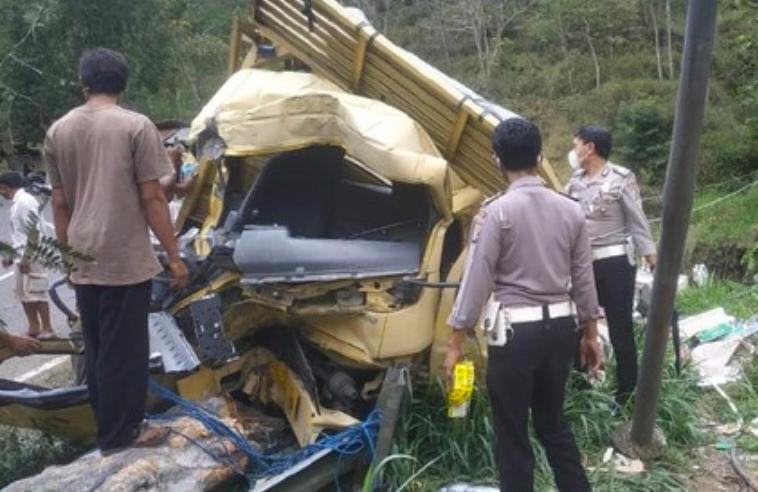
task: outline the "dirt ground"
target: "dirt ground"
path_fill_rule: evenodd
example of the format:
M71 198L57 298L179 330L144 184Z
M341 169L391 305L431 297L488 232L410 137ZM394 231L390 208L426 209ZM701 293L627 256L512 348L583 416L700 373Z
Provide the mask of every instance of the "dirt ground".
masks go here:
M689 490L701 492L717 492L721 491L736 492L747 492L752 491L745 482L736 472L729 461L729 451L718 450L711 445L695 449L693 463L691 472L682 476L682 480ZM758 480L758 455L746 453L739 451L738 455L745 471L754 481Z

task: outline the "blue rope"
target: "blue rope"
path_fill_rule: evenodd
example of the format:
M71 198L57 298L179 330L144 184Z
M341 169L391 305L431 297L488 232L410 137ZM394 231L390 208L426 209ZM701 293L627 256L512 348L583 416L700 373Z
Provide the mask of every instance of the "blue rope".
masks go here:
M237 431L224 424L218 416L198 405L185 399L151 379L148 384L151 392L175 404L175 410L168 415L151 415L150 418L168 420L178 415L190 417L200 422L213 434L223 439L227 439L241 452L249 458L252 471L244 476L251 481L280 474L305 459L320 451L327 449L332 450L340 455L354 455L364 452L367 446L372 460L374 453L374 445L382 417L380 410L373 410L364 421L335 434L325 435L316 442L291 453L279 453L266 455ZM201 449L218 461L228 465L217 456L195 442Z

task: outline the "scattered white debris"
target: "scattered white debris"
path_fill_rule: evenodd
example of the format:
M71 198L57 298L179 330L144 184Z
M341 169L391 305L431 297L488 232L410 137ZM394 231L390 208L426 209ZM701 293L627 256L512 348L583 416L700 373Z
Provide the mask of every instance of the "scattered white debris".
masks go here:
M736 350L740 344L740 339L732 339L713 342L699 345L692 350L691 355L692 360L698 371L700 376L700 386L715 386L734 381L739 378L739 368L729 364Z
M650 270L644 267L639 267L636 273L635 283L637 292L641 290L643 286L648 285L652 287L654 275ZM689 287L689 278L685 275L678 275L677 282L677 290L680 291Z
M604 463L608 463L611 459L614 453L614 449L612 447L608 447L605 452L603 456L602 462Z
M706 265L701 263L694 266L692 270L692 274L693 282L698 286L702 286L706 284L710 278L710 273Z
M615 470L622 473L631 474L638 474L645 471L645 465L641 460L631 459L619 453L615 453L613 460Z
M758 417L754 419L750 422L749 429L750 432L753 436L758 437Z
M721 324L731 324L735 322L735 317L728 315L722 306L714 309L681 319L679 322L680 334L682 342L694 336L700 332L712 328Z
M464 483L457 483L453 484L447 485L439 489L439 492L499 492L499 488L491 486L476 485L472 484Z
M700 375L700 386L711 386L724 384L738 379L740 375L740 370L737 364L732 364L733 357L738 348L742 346L751 353L754 347L746 340L758 332L758 317L745 322L740 322L720 307L680 320L679 324L681 340L692 348L690 356Z

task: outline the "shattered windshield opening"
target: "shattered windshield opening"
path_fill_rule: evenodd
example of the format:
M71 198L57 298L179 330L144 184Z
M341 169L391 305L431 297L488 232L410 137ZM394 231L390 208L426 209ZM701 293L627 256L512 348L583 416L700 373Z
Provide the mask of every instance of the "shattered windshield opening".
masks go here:
M331 146L316 146L275 155L266 163L236 214L231 229L241 235L234 252L234 261L248 283L263 283L273 281L306 281L417 273L426 237L433 217L429 192L423 185L392 182L372 174L346 156L343 148Z

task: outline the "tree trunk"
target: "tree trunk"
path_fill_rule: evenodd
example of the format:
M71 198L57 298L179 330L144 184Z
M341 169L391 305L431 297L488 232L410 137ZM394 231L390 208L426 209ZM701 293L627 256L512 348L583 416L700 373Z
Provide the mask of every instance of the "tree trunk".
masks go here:
M559 4L558 11L558 22L559 34L561 46L561 50L564 56L564 60L568 61L569 57L567 39L567 35L564 29L563 22L563 15L562 17L563 10L563 6ZM573 69L570 63L567 70L568 83L570 92L574 94L573 77Z
M486 68L487 62L486 47L484 46L486 25L485 24L486 19L481 18L485 13L483 8L481 8L481 1L475 1L467 15L470 16L471 34L472 34L477 52L477 59L479 66L479 75L480 79L486 78Z
M671 10L671 0L666 0L666 20L667 42L668 67L669 69L669 78L673 80L675 77L673 60L672 39L672 33Z
M601 75L599 62L597 56L592 40L590 33L590 27L588 22L585 17L583 20L585 25L585 37L589 47L595 68L596 89L600 89L600 85Z
M450 50L448 36L448 26L446 21L448 20L447 11L443 0L435 0L432 4L434 12L430 17L432 20L431 28L438 30L446 64L446 68L450 66Z
M661 80L663 79L663 73L661 57L659 37L656 10L655 4L655 0L652 0L649 5L651 17L654 36L655 47L658 78Z

